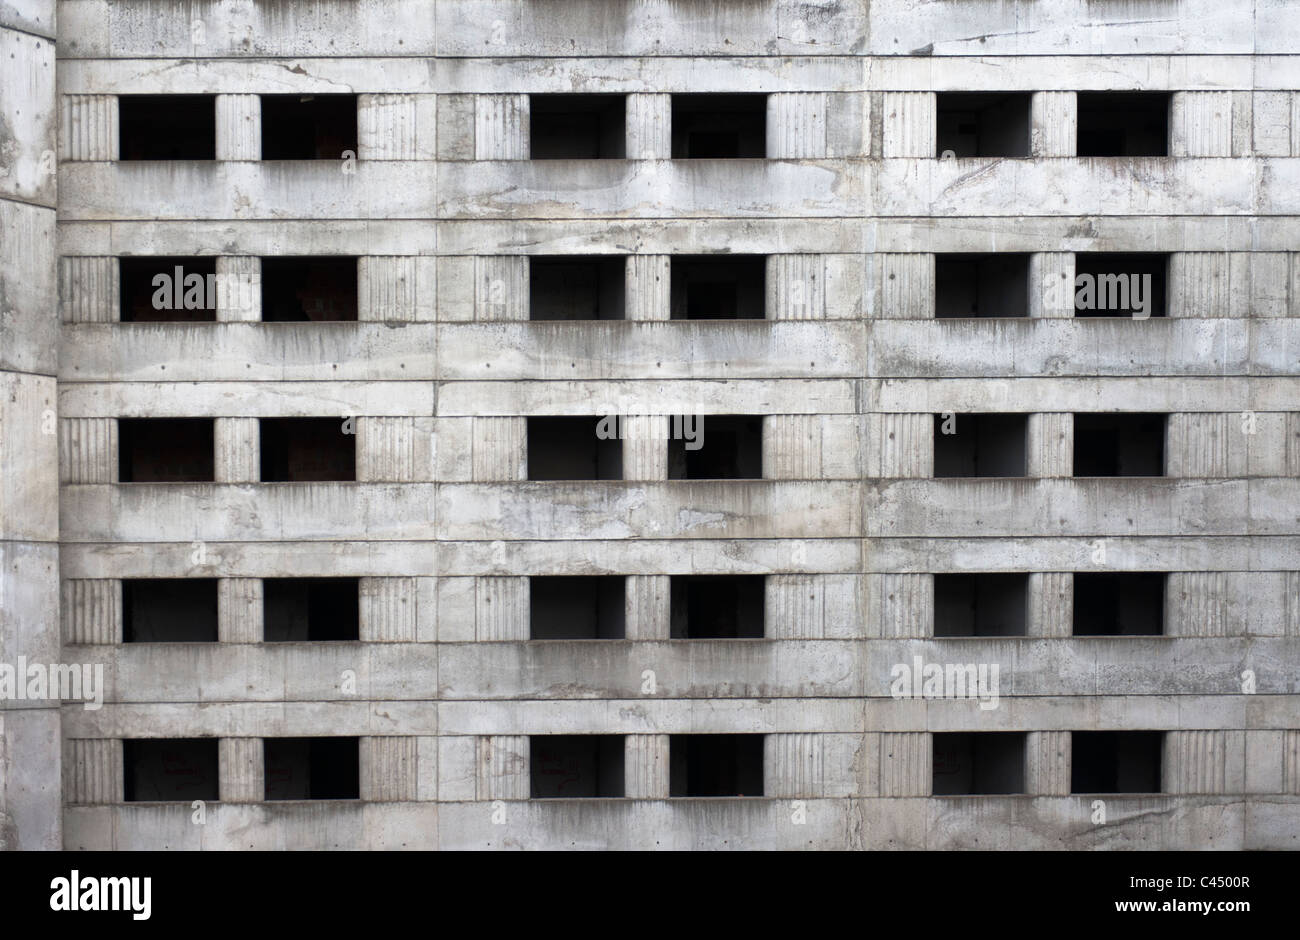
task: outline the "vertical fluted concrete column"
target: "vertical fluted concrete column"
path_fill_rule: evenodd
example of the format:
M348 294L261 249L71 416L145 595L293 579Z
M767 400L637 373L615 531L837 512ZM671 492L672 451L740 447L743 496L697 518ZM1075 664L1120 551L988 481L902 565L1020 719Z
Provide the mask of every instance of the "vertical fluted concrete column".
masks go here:
M1036 157L1070 157L1076 155L1077 137L1077 94L1072 91L1039 91L1031 95L1031 156Z
M262 643L264 638L264 584L261 578L223 578L218 580L218 641L225 643Z
M215 481L222 483L237 483L256 482L260 480L260 440L259 419L226 417L214 419Z
M628 159L641 160L665 160L671 158L671 94L633 93L626 97L626 154Z
M114 804L124 802L123 744L120 739L68 739L63 742L63 802L71 804Z
M876 256L876 266L880 274L880 302L876 317L883 319L927 319L935 317L935 255L927 253L884 253Z
M1170 155L1174 157L1232 157L1232 91L1177 91L1172 94L1170 120Z
M1300 730L1288 730L1283 732L1282 753L1282 781L1281 792L1285 794L1300 795Z
M1169 415L1167 432L1166 472L1168 476L1180 478L1223 478L1231 475L1230 450L1241 434L1234 421L1237 416L1224 413L1176 413ZM1238 471L1244 471L1245 467L1237 467Z
M670 430L670 417L661 415L630 415L619 418L624 436L622 443L623 479L631 481L643 481L666 480L668 473L668 434Z
M1165 615L1164 634L1170 636L1222 637L1242 632L1243 625L1239 620L1233 622L1229 614L1229 599L1227 573L1219 571L1170 572L1165 581Z
M888 91L883 94L883 124L882 153L885 158L935 158L937 96L931 92Z
M1029 575L1028 582L1029 605L1028 612L1027 635L1038 637L1067 637L1073 634L1073 572L1034 572Z
M873 573L867 576L870 595L868 614L868 635L887 638L924 638L934 636L934 620L933 575L926 573Z
M1068 795L1071 791L1071 733L1067 731L1031 732L1026 734L1025 768L1026 793L1032 795Z
M475 579L476 629L475 639L479 641L507 641L528 640L530 633L530 579L526 577L479 577Z
M934 418L928 413L874 413L867 416L868 439L867 462L867 476L885 479L906 478L928 478L933 474Z
M763 770L764 796L783 798L817 798L825 793L825 770L824 735L813 733L792 734L769 734L764 736L764 766Z
M387 417L365 416L357 419L356 464L356 477L358 482L411 482L415 480L415 419L407 417Z
M626 319L631 320L670 320L670 282L671 260L669 255L628 255L626 263Z
M826 599L828 585L826 576L807 574L773 574L765 578L765 625L764 636L770 639L820 639L826 636Z
M260 96L255 94L222 94L216 96L216 159L230 161L255 161L261 159L261 121Z
M59 159L67 161L115 161L119 155L119 140L118 101L115 95L76 95L60 95Z
M1027 419L1028 476L1040 478L1060 478L1073 476L1074 418L1073 413L1031 413Z
M437 258L421 256L363 256L358 259L358 319L362 321L387 322L432 321L436 319L436 280Z
M1075 257L1073 252L1039 252L1031 255L1030 264L1029 299L1029 316L1041 318L1069 318L1074 316L1075 272Z
M529 127L530 117L529 96L525 94L499 94L495 95L476 95L475 100L475 160L524 160L529 158Z
M530 798L530 741L527 735L478 736L476 752L476 800L522 800Z
M220 322L256 322L261 320L261 258L256 256L219 256L216 260L217 286L218 290L216 318Z
M375 802L399 802L416 800L418 787L418 738L414 736L362 736L359 741L360 800Z
M66 256L59 259L59 286L61 319L67 323L117 322L120 316L119 260L115 257L97 257Z
M630 640L667 640L670 636L671 578L666 575L635 575L627 577L625 587L625 639Z
M813 480L822 478L822 419L820 415L763 415L762 440L762 458L763 476L767 479L780 479Z
M527 419L522 416L473 417L471 471L472 479L476 482L519 481L527 479Z
M362 160L384 160L388 161L434 159L436 155L436 96L425 94L360 94L358 98L358 158Z
M771 93L767 100L766 156L770 159L814 159L827 157L827 94L823 92Z
M880 797L912 797L929 796L932 789L932 743L930 734L923 732L904 732L900 733L883 733L879 735L880 757Z
M1284 630L1286 636L1300 636L1300 571L1285 572L1286 590L1285 594L1286 602L1284 613Z
M1244 788L1245 732L1238 730L1219 730L1169 731L1165 733L1162 766L1162 792L1180 794L1208 794L1241 793Z
M259 803L265 799L265 768L263 739L256 737L222 738L218 740L218 754L219 798L221 802L238 803Z
M62 620L63 644L116 644L122 642L122 596L120 579L67 579L62 582L60 608Z
M1229 301L1230 291L1230 261L1228 252L1175 252L1170 255L1168 269L1167 311L1168 317L1222 317L1230 315Z
M826 315L826 256L817 254L768 255L766 262L767 299L766 304L767 318L779 320L797 320L824 319Z
M529 319L529 259L525 256L476 256L474 260L475 274L475 319L489 321L519 321Z
M625 796L634 799L667 799L670 795L670 735L626 735L625 740Z
M118 471L118 426L115 418L63 418L58 421L60 483L117 483Z
M359 637L362 642L416 642L418 638L418 605L416 579L412 577L368 577L359 579Z

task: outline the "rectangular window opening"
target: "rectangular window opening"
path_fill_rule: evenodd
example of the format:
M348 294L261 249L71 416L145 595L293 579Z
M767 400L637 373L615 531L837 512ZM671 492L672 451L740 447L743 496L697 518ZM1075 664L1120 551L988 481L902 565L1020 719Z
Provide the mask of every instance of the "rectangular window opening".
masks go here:
M1167 317L1167 283L1168 253L1077 253L1073 306L1076 317L1130 317L1136 319Z
M124 797L125 802L190 802L194 800L215 801L219 800L219 779L218 740L214 738L195 739L123 739Z
M118 97L119 121L119 159L124 161L147 160L216 160L215 95L123 95Z
M1078 477L1110 477L1163 476L1165 472L1164 462L1166 415L1150 413L1081 413L1074 415L1073 476Z
M349 256L312 256L308 257L266 257L261 260L262 321L267 322L302 322L357 321L358 314L357 258Z
M763 734L693 734L689 735L671 735L670 740L670 796L676 798L691 798L762 797L764 793L763 752Z
M677 434L677 424L669 424L671 436L668 441L668 479L674 480L762 479L762 417L745 415L698 415L685 417L681 421L682 434ZM693 427L694 436L687 435Z
M672 256L670 271L670 318L678 320L747 319L764 319L766 315L766 258L761 255L720 256L716 255L692 256Z
M1026 454L1027 416L1023 414L963 413L934 416L934 478L973 477L1026 477Z
M937 254L935 260L935 318L1022 318L1029 316L1028 291L1030 255L1020 253L996 254Z
M359 640L359 578L268 578L263 581L264 602L264 638L266 642L322 642Z
M265 801L310 800L359 800L359 737L313 737L309 738L264 738Z
M1030 156L1030 109L1031 95L1027 93L948 92L937 94L936 157L950 150L957 158L986 157L1026 158Z
M1167 574L1158 572L1079 572L1074 575L1073 635L1078 636L1158 636L1164 634L1164 611Z
M606 94L541 94L530 96L530 159L623 159L626 154L626 99L624 95Z
M1077 794L1106 793L1162 793L1161 769L1164 732L1158 731L1073 731L1072 735L1071 792Z
M697 94L673 94L671 103L672 113L671 150L673 159L708 159L731 158L761 159L766 157L766 124L767 96L763 94Z
M357 111L357 96L349 94L261 95L261 154L263 160L340 160L348 150L355 158L358 148Z
M934 636L939 637L977 637L1026 636L1028 575L1021 573L934 574Z
M626 260L623 256L551 256L530 258L529 285L529 315L531 320L544 321L577 320L623 320L625 316L625 278Z
M762 639L765 634L765 577L761 575L673 575L670 580L670 636L675 639Z
M625 576L536 576L530 578L530 640L591 640L623 639L625 635Z
M1025 734L1021 732L958 732L933 734L933 796L1017 794L1025 792Z
M1077 130L1077 156L1084 157L1168 157L1169 114L1171 95L1167 92L1079 92L1077 96L1078 115Z
M615 431L602 437L600 417L576 416L546 416L527 418L528 479L535 481L578 480L622 480L622 442Z
M214 422L212 418L118 418L119 483L178 483L213 482L215 477Z
M348 433L346 419L333 417L329 418L264 418L259 420L261 482L304 482L355 481L355 433Z
M119 259L120 322L216 322L218 300L215 257L155 257L123 257Z
M127 643L152 642L216 642L218 638L218 581L213 578L176 578L172 579L123 579L122 584L122 613L123 641Z
M530 790L532 799L579 798L621 798L625 795L624 780L625 746L623 735L532 735L530 739Z

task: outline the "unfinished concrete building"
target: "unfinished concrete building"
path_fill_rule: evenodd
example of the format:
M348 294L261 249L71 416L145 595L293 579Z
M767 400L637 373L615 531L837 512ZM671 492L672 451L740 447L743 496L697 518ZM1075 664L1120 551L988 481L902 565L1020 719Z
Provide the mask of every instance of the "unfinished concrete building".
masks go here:
M0 682L0 846L11 848L1300 848L1300 220L1300 19L1284 0L24 0L0 9L0 664L103 664L103 704Z

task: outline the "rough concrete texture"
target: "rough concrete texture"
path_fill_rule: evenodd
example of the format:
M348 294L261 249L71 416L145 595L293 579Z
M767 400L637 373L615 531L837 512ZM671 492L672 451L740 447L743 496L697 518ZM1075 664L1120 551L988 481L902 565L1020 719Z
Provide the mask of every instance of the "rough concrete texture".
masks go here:
M0 847L92 849L525 848L644 849L1300 849L1300 20L1289 0L284 0L34 0L0 7L0 660L103 664L103 706L0 698ZM678 415L761 417L761 478L675 480L662 441L623 440L621 480L529 481L529 418L614 414L645 432ZM213 258L223 287L210 322L123 322L121 260L149 256ZM261 483L262 418L354 419L356 482ZM356 256L355 320L263 323L264 257ZM264 95L356 95L356 151L349 159L262 160ZM213 160L122 160L121 95L213 95ZM622 321L530 321L532 257L609 256L624 266ZM535 94L623 95L623 159L529 159ZM672 95L761 93L766 158L674 159ZM1165 316L1074 318L1071 282L1086 253L1165 252ZM531 576L621 577L623 639L530 640ZM118 482L126 418L214 418L210 482ZM672 575L763 575L761 639L679 638ZM123 581L215 579L216 627L204 643L130 642ZM674 258L764 255L759 319L675 320ZM1167 156L1077 157L1088 91L1167 93ZM358 578L357 640L269 642L273 578ZM358 738L357 799L267 801L278 772L261 742L280 737ZM940 157L943 94L1023 92L1028 157ZM1163 477L1076 477L1081 414L1164 414ZM939 477L943 413L1026 414L1024 469L1001 478ZM1022 315L935 319L947 253L1026 255ZM621 735L622 796L532 800L550 735ZM131 741L198 738L218 742L207 811L141 794ZM681 796L684 735L761 735L761 792L728 798ZM1075 636L1075 617L1101 589L1083 574L1159 572L1157 636ZM1071 778L1089 758L1076 733L1161 731L1151 786L1080 793ZM951 575L1024 574L1017 635L952 635ZM1011 792L937 796L942 776L979 775L936 734L1025 732ZM919 663L997 668L996 697L900 695L895 678Z

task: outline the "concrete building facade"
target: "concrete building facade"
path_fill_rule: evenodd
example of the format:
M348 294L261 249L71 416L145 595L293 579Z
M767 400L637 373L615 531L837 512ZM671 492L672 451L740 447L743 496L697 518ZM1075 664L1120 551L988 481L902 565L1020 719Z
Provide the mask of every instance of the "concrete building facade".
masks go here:
M0 663L102 665L102 696L0 695L0 845L8 848L1267 849L1300 848L1300 20L1286 0L32 0L0 8L0 96Z

